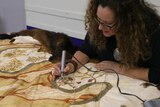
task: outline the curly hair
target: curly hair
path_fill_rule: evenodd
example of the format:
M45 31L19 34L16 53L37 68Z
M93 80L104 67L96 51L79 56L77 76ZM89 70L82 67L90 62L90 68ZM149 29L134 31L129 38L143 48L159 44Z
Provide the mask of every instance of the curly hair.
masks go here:
M117 46L122 58L121 63L125 64L129 66L136 66L139 59L146 60L151 56L149 45L149 35L148 28L149 24L147 21L155 20L154 21L159 24L160 22L160 18L157 13L155 9L150 6L153 6L143 0L90 0L86 13L85 18L85 29L89 31L88 32L90 37L90 42L97 46L98 49L100 50L105 48L105 45L107 41L103 35L101 31L98 30L98 26L99 26L94 19L96 16L97 8L100 4L103 7L108 7L114 12L115 16L115 24L116 22L115 31L117 43Z

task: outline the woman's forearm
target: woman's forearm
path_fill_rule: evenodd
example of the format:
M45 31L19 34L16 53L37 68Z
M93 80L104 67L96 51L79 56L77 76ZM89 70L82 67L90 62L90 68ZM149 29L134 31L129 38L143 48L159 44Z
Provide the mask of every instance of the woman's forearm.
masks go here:
M148 78L148 70L150 69L146 68L129 68L124 66L124 67L119 68L123 71L120 72L120 74L134 78L143 80L148 81L149 81Z
M89 58L88 56L80 51L78 51L74 54L74 57L72 57L72 60L74 60L77 63L77 68L80 68L82 66L83 63L83 65L86 64L88 62ZM79 60L77 61L77 60ZM81 62L79 63L79 62ZM75 59L76 58L76 59ZM81 63L81 64L80 64Z
M135 68L135 67L133 68L132 66L132 68L122 64L112 61L103 61L101 62L96 64L95 67L99 70L104 70L108 71L105 69L112 69L118 73L126 76L134 78L143 80L148 81L148 70L150 69L146 68L137 68L139 67Z
M136 68L128 70L128 73L126 73L128 76L139 79L147 81L149 81L148 78L148 69L146 68Z

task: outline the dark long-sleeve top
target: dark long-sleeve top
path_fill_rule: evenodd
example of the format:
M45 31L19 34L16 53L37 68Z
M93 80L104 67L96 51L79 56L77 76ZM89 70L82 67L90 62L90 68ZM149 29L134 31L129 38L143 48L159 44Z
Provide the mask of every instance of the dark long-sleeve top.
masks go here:
M146 60L147 61L139 60L138 64L140 66L138 67L149 68L148 78L150 82L157 84L160 84L160 28L158 25L157 27L153 29L150 33L150 41L151 51L151 55L150 59ZM112 37L107 38L106 49L102 50L101 52L97 50L96 46L90 43L88 33L87 34L84 41L83 45L80 47L79 51L83 52L85 54L90 58L95 58L100 60L101 61L107 60L110 61L115 61L117 62L115 58L114 57L114 51L117 47L117 44L115 36L110 36Z

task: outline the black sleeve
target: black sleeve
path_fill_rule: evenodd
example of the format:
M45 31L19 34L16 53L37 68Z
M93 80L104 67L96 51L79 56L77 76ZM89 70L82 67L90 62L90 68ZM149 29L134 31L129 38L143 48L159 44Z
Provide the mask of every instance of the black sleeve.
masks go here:
M157 84L159 84L160 86L160 28L156 29L156 30L151 36L151 51L152 53L150 66L149 71L148 77L150 82Z
M84 41L82 45L79 49L79 51L80 51L87 55L90 59L93 58L97 58L97 54L96 47L91 44L89 40L89 36L88 33L87 33Z

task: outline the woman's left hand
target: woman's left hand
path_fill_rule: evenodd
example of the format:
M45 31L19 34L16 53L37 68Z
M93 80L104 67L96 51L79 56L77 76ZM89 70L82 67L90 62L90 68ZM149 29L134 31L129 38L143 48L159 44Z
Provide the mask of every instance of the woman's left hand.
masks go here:
M113 70L117 72L118 73L122 73L123 72L121 64L117 63L118 62L108 61L102 61L102 62L95 64L95 68L98 70L103 71L108 71L112 69Z

